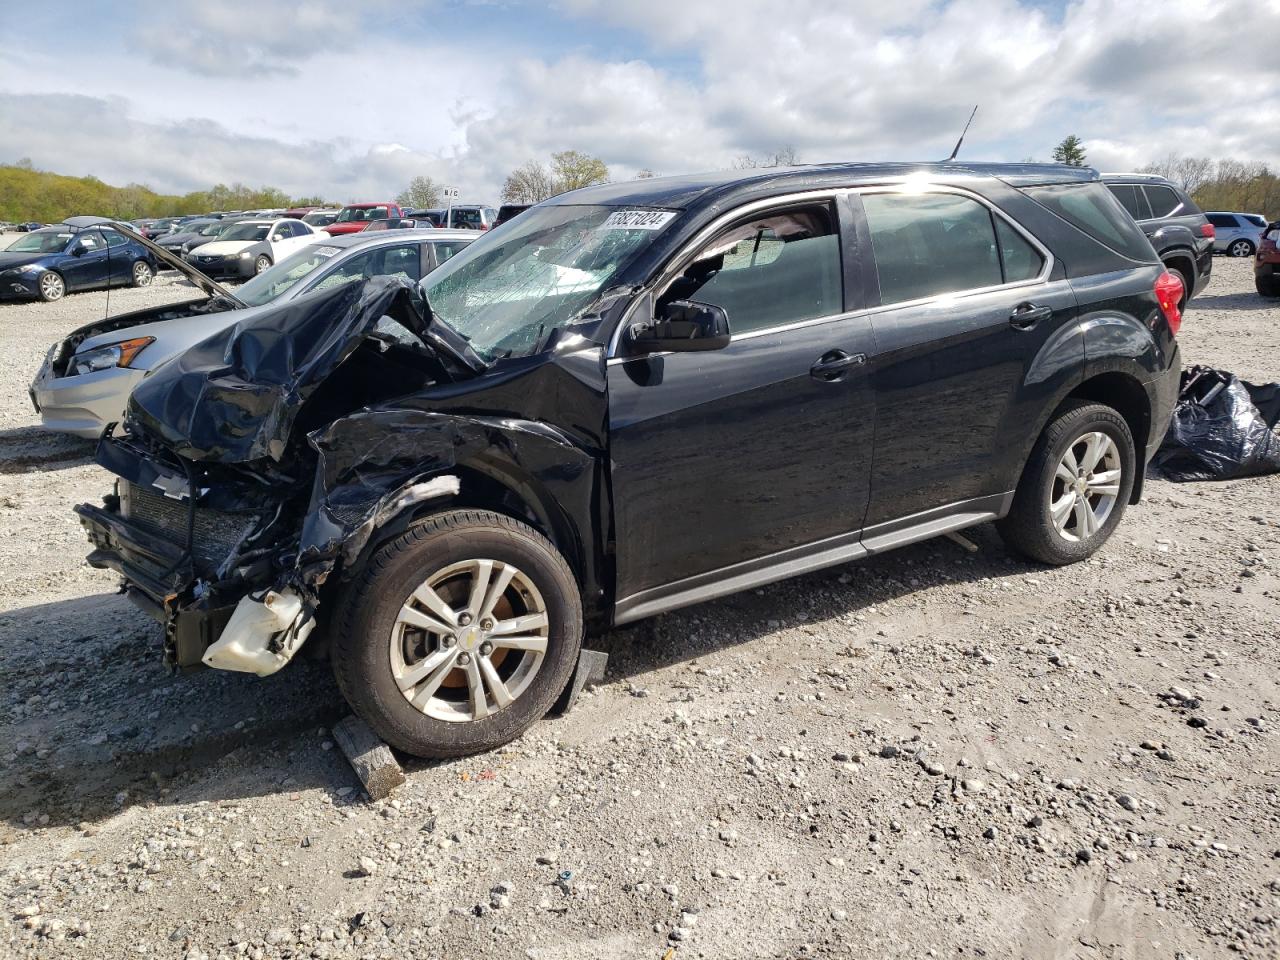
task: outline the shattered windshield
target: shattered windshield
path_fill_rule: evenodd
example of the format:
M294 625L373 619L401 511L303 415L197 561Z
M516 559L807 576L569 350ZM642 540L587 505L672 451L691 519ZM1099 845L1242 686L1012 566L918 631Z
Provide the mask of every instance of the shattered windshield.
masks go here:
M532 355L542 349L556 330L569 324L676 215L675 211L626 210L609 206L565 206L532 208L500 231L486 234L425 278L421 286L435 316L466 338L473 350L486 360Z

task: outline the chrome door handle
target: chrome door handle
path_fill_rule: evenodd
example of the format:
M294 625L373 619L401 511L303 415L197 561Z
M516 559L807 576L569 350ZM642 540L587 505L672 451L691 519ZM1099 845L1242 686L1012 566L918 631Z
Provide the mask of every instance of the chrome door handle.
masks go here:
M867 358L864 353L850 354L842 350L833 350L823 355L810 369L811 376L815 379L826 382L830 382L840 379L848 369L865 364Z
M1051 307L1045 306L1040 306L1030 303L1022 303L1017 306L1011 314L1009 318L1010 325L1017 329L1029 330L1035 326L1042 320L1047 320L1052 317L1053 311Z

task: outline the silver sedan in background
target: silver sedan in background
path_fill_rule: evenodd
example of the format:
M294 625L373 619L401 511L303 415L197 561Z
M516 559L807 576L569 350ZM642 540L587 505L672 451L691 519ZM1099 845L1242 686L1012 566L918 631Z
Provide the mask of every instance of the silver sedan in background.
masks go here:
M45 428L88 438L98 438L109 423L121 421L132 388L159 365L221 330L279 304L338 285L379 276L401 275L413 283L482 234L468 230L424 229L359 233L324 239L299 250L231 292L188 267L188 272L210 296L199 300L141 311L84 326L51 348L29 391Z

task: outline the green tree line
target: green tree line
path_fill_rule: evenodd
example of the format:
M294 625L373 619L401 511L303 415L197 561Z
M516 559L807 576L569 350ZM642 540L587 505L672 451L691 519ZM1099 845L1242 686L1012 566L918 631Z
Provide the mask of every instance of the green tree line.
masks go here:
M250 187L240 183L229 185L219 184L209 189L180 195L161 194L144 185L134 183L121 187L109 185L94 177L71 177L34 169L27 160L14 165L0 165L0 220L55 223L75 215L96 215L128 220L201 213L210 211L319 204L324 202L320 197L294 198L274 187Z

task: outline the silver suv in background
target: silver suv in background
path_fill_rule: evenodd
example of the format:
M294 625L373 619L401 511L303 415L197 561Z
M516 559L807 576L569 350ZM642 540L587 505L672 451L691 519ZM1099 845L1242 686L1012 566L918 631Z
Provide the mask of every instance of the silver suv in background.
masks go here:
M1250 213L1208 212L1206 216L1215 229L1214 252L1225 253L1233 257L1252 257L1258 249L1261 235L1267 229L1267 220L1263 215Z

